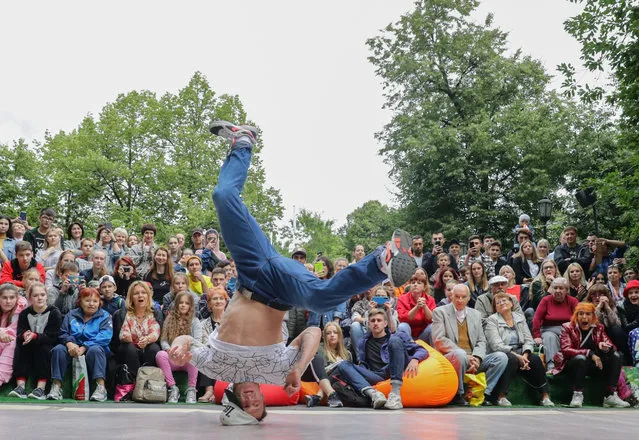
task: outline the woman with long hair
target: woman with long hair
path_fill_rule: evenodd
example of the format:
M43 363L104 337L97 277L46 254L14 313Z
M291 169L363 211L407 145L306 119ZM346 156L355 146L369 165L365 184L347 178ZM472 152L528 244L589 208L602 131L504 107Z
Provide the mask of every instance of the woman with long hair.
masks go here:
M13 362L16 345L18 319L20 312L27 307L27 300L23 297L19 295L17 287L9 283L5 283L0 286L0 386L10 381L13 373Z
M61 237L55 228L51 228L47 233L45 237L45 248L37 251L36 257L36 261L44 266L45 271L55 268L62 252Z
M628 333L624 330L621 318L623 311L615 303L612 299L610 292L607 287L601 284L594 284L588 291L584 300L595 305L595 313L599 322L603 325L607 334L624 358L624 365L633 365L630 362L630 353L628 349Z
M136 267L131 257L126 256L118 259L115 265L113 275L116 282L117 289L116 291L119 296L126 296L129 291L130 287L138 278Z
M81 241L84 235L84 228L81 223L76 221L69 224L67 228L67 235L68 239L63 242L63 249L68 250L79 250L81 246Z
M97 235L94 246L96 250L103 250L106 254L106 266L109 272L114 271L114 263L123 255L122 250L115 238L113 232L104 225L98 228Z
M0 214L0 267L4 264L10 262L15 256L15 246L16 242L12 234L12 220L8 216Z
M173 270L173 265L170 261L170 257L169 250L164 247L158 247L155 251L149 272L145 275L144 280L151 284L153 291L153 298L157 303L161 304L165 295L169 293L172 280L174 275Z
M459 281L459 277L456 271L450 267L445 268L445 269L438 271L437 275L435 279L434 288L434 297L436 304L446 297L446 286L449 281L454 280Z
M210 316L206 318L201 319L202 331L202 343L207 344L210 336L221 323L222 318L228 304L229 298L223 286L218 286L208 289L206 293L207 299L207 306ZM202 374L199 374L198 385L205 388L205 392L198 400L198 402L209 403L215 403L215 399L213 385L213 380Z
M515 282L520 285L530 283L537 276L540 271L541 260L539 259L534 245L528 240L524 240L520 245L518 252L513 255L509 263L515 273Z
M45 283L44 283L47 288L60 285L61 281L62 272L61 271L62 266L66 263L75 263L75 254L74 250L66 250L61 253L59 258L56 264L55 268L46 271Z
M469 288L471 295L471 297L467 307L474 308L476 300L479 296L488 292L489 288L486 270L484 264L478 261L474 261L470 266L470 273L467 282L465 283Z
M554 279L560 277L560 273L557 264L553 259L548 258L542 262L541 270L531 284L529 295L529 306L536 310L540 302L545 296L549 295L549 287Z
M611 293L615 304L621 304L624 298L623 294L625 283L623 282L621 270L620 265L613 264L608 267L607 271L607 275L608 281L607 286Z
M576 263L572 263L568 265L563 277L569 280L570 286L570 295L577 298L580 301L584 301L586 297L588 290L586 286L586 282L585 275L583 269L580 264Z

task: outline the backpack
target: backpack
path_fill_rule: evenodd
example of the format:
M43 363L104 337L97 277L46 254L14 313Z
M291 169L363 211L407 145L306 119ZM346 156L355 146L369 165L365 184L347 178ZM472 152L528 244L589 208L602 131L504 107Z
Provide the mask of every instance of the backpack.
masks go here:
M134 401L146 403L165 403L167 399L167 388L164 374L160 368L145 366L139 368L132 397Z
M335 376L331 376L331 385L339 397L345 407L364 407L369 408L371 405L371 400L367 397L359 393L350 385L344 382Z

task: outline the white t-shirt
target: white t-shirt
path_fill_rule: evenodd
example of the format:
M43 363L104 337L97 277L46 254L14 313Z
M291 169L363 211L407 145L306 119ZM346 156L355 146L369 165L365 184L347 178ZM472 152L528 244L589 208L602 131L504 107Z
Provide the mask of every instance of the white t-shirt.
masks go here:
M217 328L209 337L208 343L204 345L196 341L192 341L191 351L193 356L191 362L202 373L212 379L235 383L252 382L269 384L284 385L291 368L298 358L300 353L299 349L291 346L287 347L284 342L267 346L241 346L218 340Z

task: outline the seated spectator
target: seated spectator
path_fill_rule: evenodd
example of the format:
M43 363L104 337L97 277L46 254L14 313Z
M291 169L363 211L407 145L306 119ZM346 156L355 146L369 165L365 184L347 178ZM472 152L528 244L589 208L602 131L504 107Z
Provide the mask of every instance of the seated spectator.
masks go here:
M59 259L62 252L61 237L56 229L52 228L46 234L45 242L46 244L44 249L37 250L36 261L40 263L45 267L45 271L47 270L54 269Z
M493 240L492 237L486 236L484 238L486 253L490 258L490 260L486 260L486 264L491 267L487 267L487 273L489 274L498 275L500 270L502 266L506 265L507 262L503 256L502 258L502 246L500 241Z
M12 223L11 219L7 216L0 214L0 267L4 264L10 262L15 256L15 247L16 241L13 237L12 230Z
M12 220L12 224L10 230L12 234L13 238L17 244L18 242L23 241L24 236L27 230L28 225L27 222L19 218Z
M536 344L541 345L543 344L546 361L546 369L550 372L554 367L554 356L560 349L560 342L561 326L570 320L579 301L575 298L568 295L569 289L569 282L564 278L554 278L549 289L550 295L544 297L537 308L533 320L532 335Z
M400 296L397 303L397 311L400 323L397 329L399 332L403 332L414 339L420 339L427 343L431 344L431 337L432 311L436 306L435 300L430 295L430 288L426 276L421 274L414 274L409 282L410 284L410 292L407 292Z
M75 250L73 251L76 256L76 264L78 264L79 270L82 272L87 270L92 269L93 264L92 260L92 256L94 249L94 241L89 238L83 238L81 242L79 250Z
M150 288L144 281L136 281L131 284L126 299L126 309L114 314L114 339L111 343L111 347L117 355L117 359L120 364L126 364L132 375L136 376L141 365L156 366L156 355L161 349L157 342L160 337L162 318L162 313L153 309L152 293Z
M14 354L16 346L17 328L19 314L27 305L26 299L18 294L18 290L16 286L10 283L0 284L0 387L11 380L13 369Z
M40 215L38 216L39 224L38 226L25 232L23 240L31 244L31 248L35 255L40 250L46 248L46 235L51 228L55 220L55 211L51 208L44 208L40 210Z
M194 254L200 257L205 246L204 239L205 239L204 234L204 230L201 228L193 228L191 235L191 244L190 248L194 251Z
M351 361L352 357L351 353L346 347L344 343L344 336L340 327L334 323L330 323L323 329L323 338L324 342L323 349L323 354L326 365L326 370L327 374L331 374L340 362L345 361Z
M80 275L84 279L87 286L93 281L99 282L102 277L109 274L106 265L106 254L104 250L94 250L92 258L92 267L81 272Z
M638 274L637 269L633 268L634 267L629 267L624 270L624 280L628 283L633 280L635 280L639 279L639 275Z
M599 322L604 326L606 333L623 357L623 365L633 365L630 361L630 353L628 349L628 336L623 327L620 316L624 311L618 312L618 308L612 300L609 290L604 285L598 284L594 284L588 291L585 300L595 305L595 313Z
M499 275L505 277L508 281L506 288L506 292L516 297L520 302L522 301L521 297L522 287L520 284L516 284L515 275L513 268L509 265L505 265L500 268Z
M521 214L519 218L518 224L512 230L514 234L515 240L515 245L516 249L521 243L518 239L520 232L526 232L526 234L530 236L530 240L532 240L534 233L534 229L532 225L531 226L531 221L529 215L525 214Z
M209 316L201 319L202 333L202 343L207 345L209 337L220 324L229 299L225 289L219 285L211 288L206 292L208 300L207 305ZM205 393L198 400L199 402L210 403L215 403L215 398L213 388L213 380L200 373L198 382L201 387L205 387Z
M29 268L36 268L40 274L40 281L44 283L45 277L45 273L44 266L36 261L33 255L32 247L29 242L23 241L16 244L15 250L16 254L16 258L13 259L8 263L2 265L2 270L0 274L0 284L9 283L16 285L18 287L23 287L23 275Z
M210 279L212 284L212 288L221 287L227 292L227 296L230 296L226 287L226 275L223 268L217 267L213 269ZM208 303L208 297L206 292L200 296L198 304L199 314L200 318L205 318L209 316Z
M511 258L508 263L513 269L515 273L515 284L530 284L539 273L542 260L538 258L536 249L532 242L528 240L524 240L521 244L519 249Z
M177 294L183 292L188 292L194 297L195 301L201 300L199 296L188 289L189 283L188 277L185 273L179 272L174 274L173 279L169 293L165 294L165 295L162 301L162 306L161 308L164 316L166 316L172 308L173 302ZM200 318L204 318L201 315Z
M354 247L354 249L352 253L353 259L351 263L352 264L356 263L362 259L366 254L364 246L360 244L359 244Z
M182 250L179 244L178 240L176 236L170 236L167 242L169 252L169 256L170 260L174 266L174 267L180 262L182 254Z
M101 297L103 303L102 307L112 316L117 312L126 308L126 299L116 293L117 286L113 277L109 275L106 275L100 279L99 286Z
M624 293L625 298L622 304L623 312L623 322L625 331L628 333L628 344L630 351L632 364L638 366L639 366L639 343L638 345L639 337L639 280L631 280L626 286Z
M461 269L461 245L457 239L452 239L449 243L449 247L448 251L451 258L451 267Z
M428 351L415 343L403 332L398 332L392 336L387 330L388 321L384 311L380 309L374 309L369 312L369 331L365 334L358 347L358 356L360 364L356 365L349 361L342 361L335 369L336 374L360 393L370 398L374 409L399 409L403 408L400 392L404 376L413 377L417 375L418 363L428 357ZM387 399L383 393L376 390L371 386L390 378L391 380L391 391Z
M608 282L607 275L607 273L603 273L595 272L593 273L592 273L589 280L587 284L587 288L588 288L595 284L602 284L607 286Z
M158 247L155 243L155 237L157 230L154 224L149 223L143 225L141 229L142 239L142 243L131 246L130 253L131 257L140 277L144 277L150 269L154 254Z
M564 278L568 279L570 286L570 295L576 298L580 301L584 301L586 297L587 293L585 274L581 266L577 263L570 263L567 269L563 276Z
M504 292L494 293L493 308L497 311L486 319L485 332L487 342L488 352L504 352L508 357L508 364L500 380L501 384L501 393L496 397L501 406L511 406L506 396L512 379L516 373L520 374L526 383L541 394L541 404L545 407L554 407L549 395L549 386L546 379L544 366L539 356L533 353L533 340L524 315L513 310L515 297Z
M469 265L470 269L470 273L466 283L470 290L471 296L468 306L474 309L477 298L489 291L488 280L487 274L484 266L480 261L476 261Z
M76 306L80 289L86 287L81 282L81 278L78 276L79 272L76 263L64 263L61 268L60 284L47 288L48 298L48 304L54 306L60 311L63 316L70 312Z
M320 313L309 310L308 313L307 327L317 327L321 328L329 322L334 322L339 323L342 319L346 318L346 310L347 304L344 302L336 307L335 309ZM330 279L334 274L334 268L332 262L327 257L321 256L314 261L314 273L319 279L326 280ZM322 269L319 272L316 270L321 262Z
M78 302L79 307L74 309L64 317L60 330L59 339L60 344L56 345L51 352L51 369L52 385L47 400L61 400L63 397L61 388L63 379L72 358L85 355L88 372L90 377L97 385L89 400L96 401L105 401L107 397L104 381L106 374L107 359L110 354L109 343L113 334L113 323L110 315L100 307L101 303L99 292L92 288L85 288L80 291Z
M204 291L213 286L212 285L210 278L202 273L202 263L200 257L193 255L186 259L186 266L188 273L189 285L189 289L198 295L198 297L202 295Z
M62 281L60 276L62 275L61 270L62 266L66 263L76 263L75 252L74 250L64 250L61 254L55 268L46 271L45 281L44 283L47 288L60 285Z
M134 234L130 234L127 239L126 244L127 245L129 249L129 253L127 254L130 254L130 249L134 246L138 244L139 244L140 241L138 236Z
M470 279L470 275L471 271L470 272L470 267L464 266L459 269L459 278L460 282L465 283Z
M481 251L482 243L479 235L474 235L468 238L468 254L461 256L462 265L465 266L471 267L471 274L472 272L472 264L475 262L481 263L488 278L494 276L494 269L491 263L492 261L490 257Z
M122 256L130 255L130 249L128 245L128 234L126 229L117 227L113 231L114 241L119 247L121 253L116 259Z
M143 279L151 284L153 292L153 298L157 303L161 304L165 295L169 293L173 275L173 266L169 259L169 252L167 248L163 247L158 247L155 252L151 266L149 271Z
M461 282L457 280L451 280L446 283L445 298L444 298L437 304L437 308L445 305L451 304L452 300L452 293L454 286L455 286L462 283Z
M97 231L97 236L94 247L95 250L100 250L104 251L106 256L105 263L106 270L110 273L114 273L114 266L118 259L124 255L122 248L119 245L116 240L113 232L110 228L110 223L106 225L100 226Z
M20 289L20 294L26 297L30 306L29 298L26 293L30 286L35 283L41 283L41 275L39 271L35 268L28 269L23 275L23 287L21 291Z
M579 245L577 242L577 229L573 226L569 226L563 229L563 234L565 242L554 249L554 259L558 267L558 273L562 273L566 271L569 264L575 262L581 265L584 271L588 270L593 257L591 253L588 245Z
M174 266L174 272L176 273L181 272L185 273L187 272L186 267L186 262L188 258L194 255L193 251L189 248L185 248L181 250L182 254L180 259L178 263Z
M382 286L377 286L368 291L363 298L354 304L351 310L351 321L350 332L351 344L355 351L364 335L368 329L368 315L370 310L379 308L383 308L390 317L388 324L390 333L395 333L399 324L398 312L395 309L395 300L390 289ZM384 297L389 299L382 304L379 304L373 300L373 297ZM410 327L407 332L410 336ZM425 277L425 273L420 276Z
M613 264L608 266L607 273L607 277L608 281L607 286L611 293L613 301L617 304L621 304L624 298L623 293L625 285L622 279L620 266Z
M493 299L495 294L499 292L505 292L508 282L505 277L497 275L491 278L489 282L489 291L478 298L475 304L475 310L479 311L482 319L482 324L485 324L485 320L490 316L495 313L493 306ZM513 312L519 313L524 314L518 300L513 295Z
M63 242L62 248L65 250L80 250L81 246L81 242L83 238L84 234L84 228L82 224L78 222L73 222L68 225L67 229L67 233L68 239Z
M500 386L500 378L505 370L508 363L508 358L505 353L497 352L486 354L486 341L479 312L467 306L470 300L470 292L467 285L460 284L453 288L452 304L436 308L433 312L433 326L432 337L435 348L447 358L456 370L459 382L457 393L451 404L467 406L468 404L464 398L464 388L463 379L465 373L475 374L482 372L486 372L487 387L484 394L487 401L498 405L497 395L506 393Z
M139 280L138 272L133 260L131 257L126 256L120 258L115 264L113 276L117 286L116 291L119 296L127 296L130 287L132 283Z
M529 297L529 306L536 310L541 300L549 294L548 290L551 284L554 279L560 277L559 270L555 261L551 259L547 259L542 262L541 271L533 281L530 288Z
M343 403L332 386L328 376L327 365L325 356L321 349L316 354L302 375L301 380L305 382L316 382L319 386L319 390L317 394L305 396L307 407L314 407L319 405L325 396L327 399L328 406L332 408L343 407ZM330 322L323 329L331 329L332 334L337 332L340 327L334 322Z
M574 379L573 394L569 407L581 407L583 403L583 394L585 386L585 379L586 375L599 377L605 382L606 391L602 406L621 408L630 406L630 404L620 399L616 392L622 364L622 356L615 351L615 347L606 334L604 327L597 320L594 303L578 303L569 322L562 324L561 337L561 350L556 357L557 367L551 372L556 375L566 371Z
M196 404L196 388L198 374L198 370L194 365L190 363L180 366L171 361L167 352L171 347L173 340L179 336L188 335L198 341L202 341L202 327L200 322L195 316L195 302L192 296L186 292L181 292L176 297L173 308L167 317L162 330L160 343L162 350L156 354L156 363L162 370L165 376L168 390L168 403L177 403L180 396L180 392L175 382L173 375L173 371L186 371L188 375L188 386L186 393L185 402L188 404Z
M46 287L38 281L30 285L27 291L27 297L31 305L20 312L17 323L17 333L15 355L13 366L17 385L8 395L24 399L28 397L40 400L46 399L45 388L50 376L50 353L53 346L57 345L62 318L60 311L54 306L47 305L47 294ZM28 396L25 388L28 377L34 377L36 381L36 386Z
M436 303L440 302L441 300L445 298L446 286L448 281L455 280L459 280L459 276L455 270L451 268L445 268L437 273L434 284L434 292L433 296Z
M536 248L538 257L541 261L549 257L550 247L550 245L547 239L542 239L537 242L537 244Z

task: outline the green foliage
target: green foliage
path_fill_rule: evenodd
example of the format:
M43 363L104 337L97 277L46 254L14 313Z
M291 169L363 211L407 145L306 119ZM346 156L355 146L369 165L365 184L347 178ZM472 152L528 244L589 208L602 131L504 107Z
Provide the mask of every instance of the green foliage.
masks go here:
M151 221L157 225L160 239L166 239L169 233L185 232L195 227L216 227L218 223L211 196L222 163L228 151L228 144L208 133L208 125L212 120L223 119L246 124L246 115L238 96L217 96L201 73L195 73L188 85L174 94L168 93L159 98L151 91L135 91L119 95L114 102L106 104L97 117L89 115L70 133L47 134L43 145L35 153L20 141L11 148L0 148L1 159L10 166L2 170L2 181L13 182L1 188L2 209L8 212L26 206L37 211L42 206L53 206L59 213L61 223L82 219L91 227L110 219L115 226L123 226L132 231L138 231L141 224ZM275 223L282 215L282 203L279 191L266 186L263 167L259 155L261 144L256 147L243 198L266 232L275 231Z
M315 213L305 209L301 209L296 218L291 221L289 225L283 227L280 234L283 240L281 247L290 251L295 247L299 246L304 247L307 252L307 261L312 261L319 251L332 260L341 257L346 257L348 253L342 242L341 237L336 233L334 220L328 220L322 219L320 213ZM284 252L285 256L289 252Z
M549 90L549 78L540 62L519 52L507 54L507 34L492 26L492 16L488 15L483 23L473 23L469 16L479 3L471 0L417 0L413 11L401 17L398 22L387 26L380 36L368 40L370 58L383 82L387 107L393 111L392 119L377 136L384 143L381 153L392 168L411 231L430 232L443 230L447 236L464 238L473 233L489 233L510 241L512 229L522 211L536 218L538 199L551 197L555 212L567 209L563 194L583 184L583 176L598 171L601 161L610 151L602 145L615 147L606 114L597 113L589 107L571 102Z
M359 244L363 245L366 252L369 253L378 246L388 241L395 228L401 226L401 217L399 212L386 206L375 200L364 203L361 207L357 208L347 216L346 223L340 230L345 248L351 251Z

